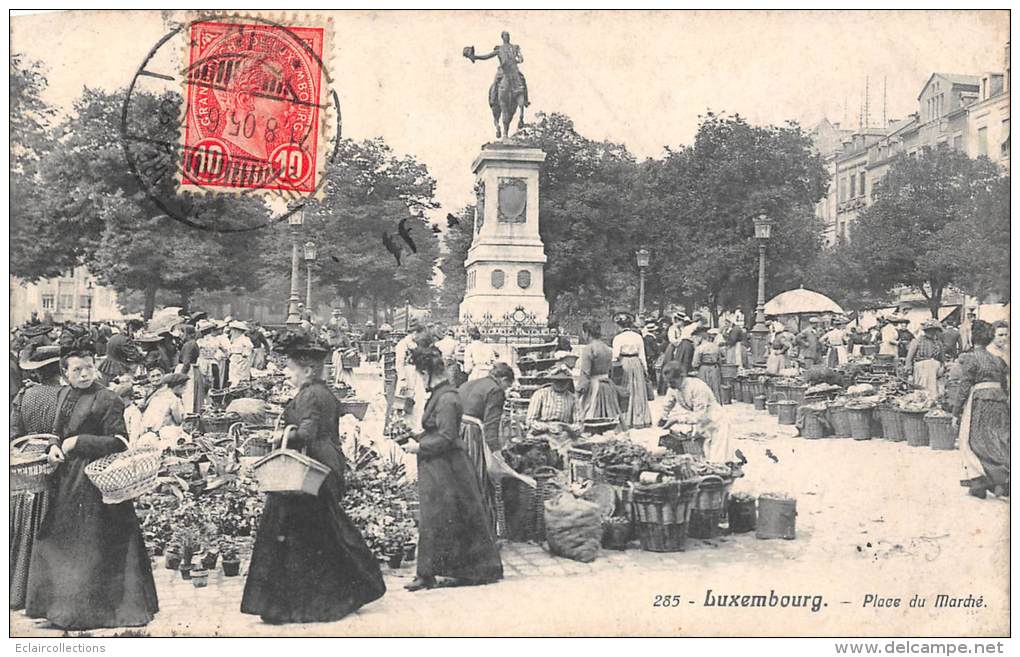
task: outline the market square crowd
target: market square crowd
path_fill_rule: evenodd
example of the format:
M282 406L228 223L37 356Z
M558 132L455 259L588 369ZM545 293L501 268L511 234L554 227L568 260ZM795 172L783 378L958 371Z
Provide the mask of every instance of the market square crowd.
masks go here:
M244 384L278 361L295 392L281 413L289 444L325 466L329 473L317 495L268 494L253 549L240 610L272 623L336 621L386 594L378 561L342 507L347 463L339 445L340 415L332 387L351 384L349 359L362 343L383 343L393 351L397 377L387 392L388 407L403 398L409 430L401 442L405 451L417 455L419 501L417 575L408 590L489 584L504 577L496 533L494 480L508 477L534 484L507 463L502 426L506 404L520 373L475 326L447 328L410 319L402 336L386 324L354 330L338 311L320 325L305 311L296 330L273 330L228 317L221 320L172 310L156 314L148 324L132 319L119 328L31 321L11 336L11 440L45 433L47 461L56 467L45 491L11 494L11 607L63 629L145 626L159 610L150 561L132 501L108 505L84 471L95 460L142 446L164 448L187 438L185 419L208 404L210 393ZM716 464L735 461L723 404L722 366L751 367L750 338L740 313L726 314L717 327L707 314L680 312L643 318L622 310L612 317L615 335L605 337L603 321L583 322L577 345L552 321L547 338L557 354L544 384L528 401L524 429L562 453L580 438L586 422L610 420L622 429L696 427L705 438L705 457ZM959 432L964 484L974 496L1009 496L1008 324L967 317L965 330L928 319L916 335L907 330L908 319L893 312L864 330L859 317L820 315L800 324L770 321L765 369L772 374L789 374L869 356L890 360L914 386L939 397L956 381L951 407ZM649 402L664 396L663 412L654 418Z

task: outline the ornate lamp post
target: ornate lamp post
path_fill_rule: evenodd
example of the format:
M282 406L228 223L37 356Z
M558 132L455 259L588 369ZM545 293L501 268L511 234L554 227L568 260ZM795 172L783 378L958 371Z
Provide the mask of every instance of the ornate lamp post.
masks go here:
M288 301L288 315L285 323L292 328L300 325L300 315L298 310L299 298L298 288L299 268L298 232L303 222L303 208L298 208L289 215L288 222L290 226L292 247L291 278L290 295Z
M311 301L312 281L312 272L311 267L316 258L316 246L314 242L309 241L304 244L304 257L306 264L306 299L305 306L309 313L312 307Z
M762 212L753 219L755 236L758 242L759 258L758 296L755 317L755 323L751 331L752 358L756 362L764 361L767 353L767 341L769 332L765 323L766 319L764 310L765 302L765 271L766 245L771 236L773 221Z
M639 297L638 314L643 316L644 312L645 269L650 265L650 252L646 249L642 248L635 253L638 269L639 267Z

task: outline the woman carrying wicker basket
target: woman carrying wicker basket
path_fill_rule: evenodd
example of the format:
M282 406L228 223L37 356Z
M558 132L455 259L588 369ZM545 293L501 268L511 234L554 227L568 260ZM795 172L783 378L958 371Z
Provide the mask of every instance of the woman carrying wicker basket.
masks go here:
M339 448L339 409L337 400L321 378L324 360L330 349L302 332L283 336L279 347L288 357L287 374L299 392L284 410L283 420L290 428L287 449L304 449L305 454L331 470L316 495L268 493L256 538L241 605L242 613L258 615L267 623L335 622L385 594L386 589L377 560L341 506L345 460Z
M100 492L84 472L91 462L126 449L124 407L116 394L97 383L93 351L86 331L80 327L67 327L61 337L61 362L68 385L60 389L48 453L50 461L60 464L53 476L52 500L40 527L31 558L26 605L27 616L47 619L51 624L64 629L141 626L148 624L159 609L150 563L132 501L105 505Z
M446 364L439 350L433 346L415 349L413 361L432 393L425 407L422 420L424 432L406 446L407 451L418 454L418 485L420 504L420 528L416 579L404 588L413 591L436 587L438 576L453 578L458 585L484 584L503 579L502 564L495 543L495 533L488 519L478 478L475 474L460 434L463 412L457 389L446 377Z
M60 389L59 368L59 346L34 346L28 356L19 360L19 368L28 376L33 376L38 383L28 383L17 394L12 403L10 419L10 437L12 441L35 434L46 434L52 431L57 405L57 397ZM41 480L41 485L33 487L19 487L12 481L10 496L10 609L24 609L27 587L31 552L38 529L49 503L49 492L44 488L45 482Z

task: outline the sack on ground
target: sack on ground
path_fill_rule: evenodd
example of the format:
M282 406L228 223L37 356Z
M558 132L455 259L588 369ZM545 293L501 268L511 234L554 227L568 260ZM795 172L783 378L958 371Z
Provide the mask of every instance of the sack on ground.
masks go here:
M563 493L557 497L544 503L546 535L550 550L553 554L583 562L592 562L596 557L601 543L602 531L602 519L598 504L579 499L568 493Z
M268 407L266 402L262 400L254 398L240 398L230 402L225 412L230 413L237 413L241 421L250 425L263 425L271 423L271 419L268 413Z

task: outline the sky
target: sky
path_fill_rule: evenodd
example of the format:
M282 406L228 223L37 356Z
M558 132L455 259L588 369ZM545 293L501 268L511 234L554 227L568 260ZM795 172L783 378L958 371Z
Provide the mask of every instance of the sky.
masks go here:
M948 11L846 12L722 11L712 12L362 11L328 13L334 23L331 56L324 57L340 98L344 136L357 139L381 136L399 154L412 154L426 165L437 182L438 218L472 201L473 176L469 167L482 144L495 138L486 95L497 66L494 60L472 63L460 54L470 44L480 53L490 51L504 28L522 49L531 102L527 117L537 111L566 113L583 136L623 143L638 157L661 157L664 147L690 143L706 110L741 114L753 123L765 124L796 120L808 129L824 117L857 126L867 76L870 80L870 115L875 126L882 121L884 83L887 119L897 119L917 110L917 95L932 72L975 74L1003 69L1003 49L1009 37L1008 12ZM50 85L44 98L67 110L85 86L114 90L127 85L151 47L168 31L159 12L53 12L11 18L11 50L42 62Z

